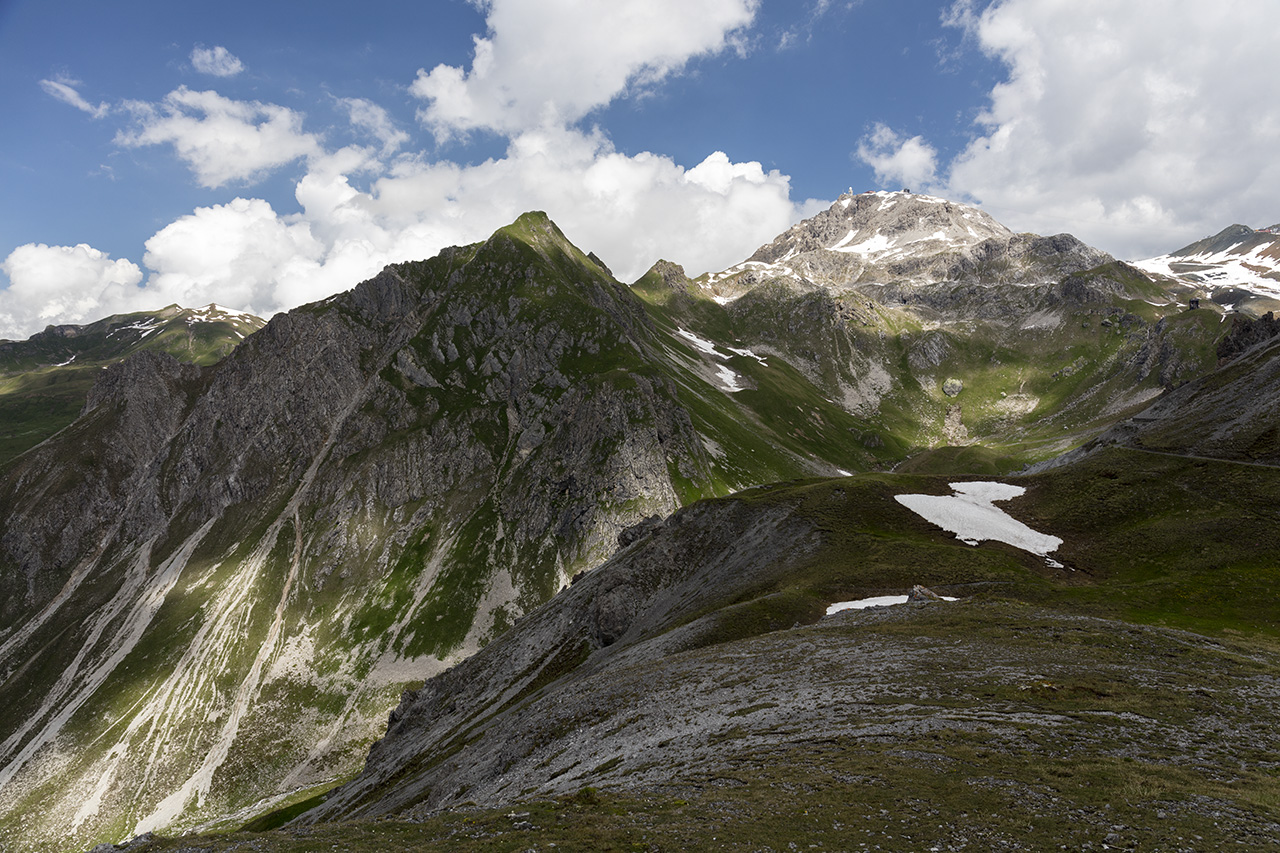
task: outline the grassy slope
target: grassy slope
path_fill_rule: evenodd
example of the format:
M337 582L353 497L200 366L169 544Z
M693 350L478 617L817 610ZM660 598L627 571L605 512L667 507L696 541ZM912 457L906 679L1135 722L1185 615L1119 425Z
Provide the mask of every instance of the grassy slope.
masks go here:
M1197 647L1155 634L1111 632L1010 605L929 607L883 619L833 621L821 627L775 633L748 647L761 658L784 646L904 644L919 655L907 682L890 676L855 712L866 720L864 731L798 739L783 730L772 747L741 748L771 697L726 713L722 765L655 789L598 791L587 786L574 795L496 809L464 808L413 821L383 820L156 842L141 850L380 850L521 851L530 849L617 850L956 849L1133 849L1151 850L1270 849L1280 820L1280 786L1263 747L1251 749L1246 736L1206 738L1190 744L1125 740L1131 733L1110 719L1119 712L1158 729L1194 733L1197 720L1225 720L1243 730L1267 722L1249 718L1261 708L1221 708L1217 699L1277 673L1280 657L1237 645ZM1055 668L1053 680L989 671L947 655L956 635L970 638L966 651L987 643L1030 665ZM1124 676L1135 655L1178 658L1178 667L1212 672L1198 692ZM997 732L966 725L967 711L1025 720ZM877 737L876 723L905 715L920 722ZM1084 660L1104 674L1061 666L1062 658ZM1213 753L1212 741L1229 745L1230 761ZM826 672L832 680L848 676L839 669Z
M1185 628L1212 635L1235 634L1280 639L1280 616L1270 592L1280 575L1280 515L1274 507L1274 495L1280 492L1280 469L1156 455L1113 447L1073 466L1033 477L1012 479L1028 487L1027 495L1003 505L1010 514L1034 528L1066 540L1054 555L1067 567L1054 570L1037 557L998 542L969 547L899 505L891 496L906 493L950 494L949 477L884 474L755 489L738 498L756 502L798 501L801 515L817 521L829 545L806 566L775 584L752 592L755 599L786 610L776 622L817 614L831 601L902 592L917 583L954 594L973 595L976 591L1093 615Z
M1054 575L1033 559L1000 545L968 549L916 519L888 499L905 490L947 491L942 478L869 475L851 480L785 485L742 496L753 501L800 500L827 531L831 545L822 558L773 588L759 590L723 606L725 642L814 620L829 600L894 591L917 581L956 591L981 589L1022 600L1149 621L1167 620L1201 630L1275 634L1256 586L1275 573L1258 548L1276 548L1272 531L1250 546L1248 519L1255 518L1259 495L1274 494L1274 480L1236 479L1207 509L1190 501L1203 496L1194 472L1173 467L1148 477L1145 457L1113 455L1095 461L1112 469L1081 468L1035 480L1032 492L1018 508L1030 521L1059 518L1092 542L1069 542L1063 553L1077 572ZM710 481L691 480L684 487L685 500L725 492L741 483L793 477L805 470L796 459L813 456L852 469L871 467L899 456L918 435L895 439L915 413L905 402L879 422L849 416L779 358L766 369L749 357L735 356L727 363L759 387L730 396L711 394L677 370L659 370L674 379L700 430L722 438L736 464L720 466ZM987 340L960 344L947 369L966 381L965 404L981 416L983 401L993 406L1002 388L1032 370L1032 388L1043 400L1036 418L1064 411L1091 378L1049 377L1046 365L1022 366L1012 375L1005 366L1026 358L1025 343L1003 350ZM1029 429L1014 446L944 451L911 467L915 471L998 471L1025 459L1027 439L1057 439L1054 425ZM754 768L756 794L736 807L784 817L778 831L794 820L772 786L814 786L813 777L778 777L759 788L765 770ZM1086 341L1073 331L1060 342L1065 364L1122 351L1124 335L1097 326ZM1122 498L1121 487L1156 489L1157 496L1099 534L1094 514ZM1211 573L1187 546L1187 537L1243 516L1247 520L1208 544L1223 547ZM722 340L734 340L734 328L724 309L705 301L696 329ZM652 312L666 345L692 353L672 332L685 318L673 311ZM654 370L623 352L612 353L619 365L601 382L626 382L626 374ZM879 431L890 439L877 450L851 445L849 438ZM677 799L658 803L677 818L673 832L693 832ZM602 819L619 799L596 800L603 810L574 811ZM918 767L907 767L898 783L924 784ZM1224 591L1216 581L1223 571L1245 576ZM1130 560L1149 541L1156 549L1151 560ZM1180 522L1198 512L1206 513L1202 528ZM843 750L818 750L824 761L835 760ZM360 629L376 633L379 623L373 618ZM1096 411L1079 416L1078 423L1093 423ZM869 753L858 760L873 762L884 757ZM1210 311L1189 320L1203 325ZM387 593L403 598L404 589Z
M954 437L943 427L948 408L955 407L977 453L962 453L942 447L943 455L914 466L911 470L982 470L1006 473L1079 444L1121 418L1135 413L1166 385L1177 385L1214 367L1214 345L1224 330L1216 307L1187 312L1171 292L1118 263L1079 274L1059 287L936 285L912 296L911 304L880 297L876 288L842 292L798 292L780 280L763 284L726 309L691 288L689 294L676 294L652 271L633 286L660 323L690 328L717 341L783 351L814 394L802 409L825 412L849 388L861 385L875 369L884 368L887 384L872 411L856 416L845 414L837 441L855 460L848 470L886 467L909 455L932 455ZM963 391L951 398L941 391L945 379L961 380ZM921 357L932 349L938 357Z

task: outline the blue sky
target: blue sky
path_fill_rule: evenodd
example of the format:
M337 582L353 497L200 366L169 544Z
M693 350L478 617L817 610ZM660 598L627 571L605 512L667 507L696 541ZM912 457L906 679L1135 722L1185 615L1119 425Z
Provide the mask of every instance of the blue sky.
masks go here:
M266 315L345 289L389 262L433 254L445 245L479 240L526 209L546 209L578 245L597 252L626 280L663 256L696 272L728 266L849 188L915 188L979 204L1013 229L1070 233L1124 258L1155 255L1238 221L1258 227L1278 221L1280 111L1266 92L1280 72L1271 41L1280 28L1280 5L1270 0L1130 0L999 0L859 0L503 0L349 4L298 2L198 4L0 0L0 300L0 336L21 338L53 322L86 322L116 311L215 301Z

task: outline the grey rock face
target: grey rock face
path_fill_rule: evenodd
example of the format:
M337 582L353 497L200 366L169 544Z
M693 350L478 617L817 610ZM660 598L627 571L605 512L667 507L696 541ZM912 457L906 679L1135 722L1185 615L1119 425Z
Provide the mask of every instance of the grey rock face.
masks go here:
M917 584L913 586L908 594L908 603L914 603L936 601L944 601L943 597L935 592L921 585Z
M696 504L677 513L637 547L625 551L522 621L518 630L496 641L478 654L405 695L384 738L371 749L362 776L331 795L324 805L302 818L307 822L386 813L413 802L426 809L448 805L472 786L484 799L503 766L530 756L537 734L506 729L506 718L525 718L520 703L507 701L533 695L538 687L576 668L576 677L641 665L702 644L720 629L715 618L682 624L691 613L774 578L810 553L817 543L814 530L785 507L762 512L735 500ZM503 703L514 708L500 712L485 727L496 736L462 762L447 743L451 731ZM589 693L569 692L590 703ZM513 734L511 740L497 733L500 728Z
M1280 342L1273 338L1260 343L1214 371L1167 390L1143 411L1105 431L1101 436L1068 453L1027 470L1046 471L1079 460L1106 446L1121 445L1155 451L1233 460L1268 465L1280 464Z
M1273 312L1268 312L1256 320L1234 316L1228 334L1220 340L1217 346L1217 355L1222 363L1238 357L1251 348L1270 340L1280 335L1280 321L1276 320Z
M1065 234L1048 237L1014 233L977 208L933 197L908 193L865 193L855 196L843 195L832 207L785 232L730 273L752 268L758 277L763 271L815 285L845 285L862 282L923 284L944 281L986 283L1043 283L1111 261L1111 257Z
M648 274L656 274L666 288L677 294L689 294L692 283L682 266L666 260L658 260L650 270Z

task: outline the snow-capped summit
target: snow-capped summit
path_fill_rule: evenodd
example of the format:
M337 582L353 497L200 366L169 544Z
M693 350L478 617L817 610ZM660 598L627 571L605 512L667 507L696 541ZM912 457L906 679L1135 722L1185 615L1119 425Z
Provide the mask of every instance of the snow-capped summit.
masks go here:
M874 262L888 262L974 246L988 239L1006 239L1013 236L1013 232L976 207L928 195L881 191L841 196L828 210L798 224L755 253L749 260L774 263L783 262L801 253L819 249L857 257Z
M979 283L1039 283L1110 261L1110 256L1089 247L1067 234L1051 237L1017 234L975 206L903 190L843 194L826 210L791 227L740 264L710 276L703 283L721 301L733 298L757 282L781 277L803 286L831 286L899 283L924 284L942 281L973 281Z
M1152 275L1172 278L1186 284L1205 288L1212 296L1215 292L1239 289L1280 299L1280 224L1259 230L1235 223L1214 236L1202 239L1169 254L1135 262L1135 266Z

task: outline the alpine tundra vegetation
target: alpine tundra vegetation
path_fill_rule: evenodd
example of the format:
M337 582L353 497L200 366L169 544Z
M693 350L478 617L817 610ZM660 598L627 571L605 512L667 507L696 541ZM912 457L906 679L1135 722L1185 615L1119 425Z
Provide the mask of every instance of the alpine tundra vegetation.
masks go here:
M665 260L628 286L541 213L528 213L482 242L389 267L346 292L263 321L214 307L113 318L0 345L0 697L0 850L76 851L117 844L131 851L854 849L1262 849L1280 844L1280 618L1273 593L1280 569L1280 336L1272 312L1280 294L1274 234L1237 227L1159 259L1128 265L1071 237L1014 233L975 207L924 194L851 192L727 270L692 277ZM925 586L900 607L834 608L839 603L904 594Z

